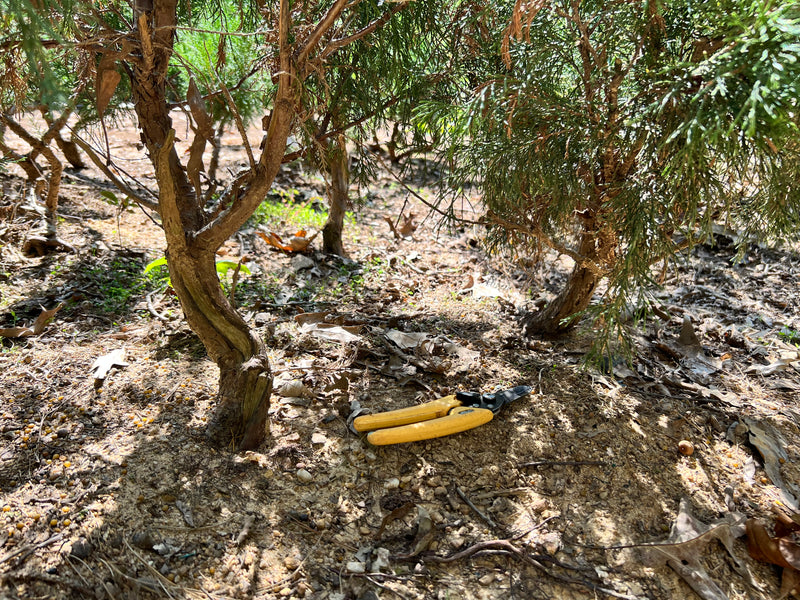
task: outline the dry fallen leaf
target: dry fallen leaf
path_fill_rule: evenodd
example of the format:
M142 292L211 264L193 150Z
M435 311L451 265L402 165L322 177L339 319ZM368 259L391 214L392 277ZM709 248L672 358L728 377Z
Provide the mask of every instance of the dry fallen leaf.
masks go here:
M268 232L256 231L256 234L264 240L267 244L289 253L298 252L303 252L308 249L309 245L317 236L318 232L307 238L307 232L302 230L295 233L293 237L286 242L277 234L273 232Z
M60 304L53 309L49 310L43 310L36 319L31 327L0 328L0 336L8 338L20 338L35 335L40 335L44 330L48 323L53 317L64 305Z
M410 213L407 215L401 215L402 223L396 225L391 217L384 217L384 219L388 224L396 240L399 240L405 237L411 236L416 230L418 226L414 222L416 215L415 213Z
M705 600L728 600L727 596L709 576L699 559L705 546L716 540L724 546L731 558L734 569L755 589L760 589L744 563L737 558L733 551L734 540L745 534L744 515L736 512L728 512L723 519L707 524L695 518L691 512L689 501L684 497L681 501L678 515L665 542L644 545L640 552L645 562L651 566L666 564L676 571L697 594Z
M780 595L780 599L786 598L792 593L796 591L800 580L800 546L787 537L772 538L762 523L750 518L746 523L747 543L750 556L759 561L783 567L782 581Z
M362 328L362 325L350 326L340 326L329 323L321 322L316 323L306 323L299 328L302 333L308 333L313 336L322 339L344 343L359 341L361 338L359 334Z
M785 450L786 444L781 440L776 432L771 431L769 425L745 418L743 419L749 430L749 441L759 452L763 459L765 472L775 486L779 489L782 501L793 510L798 510L798 501L786 487L782 480L780 472L780 466L782 462L786 462L789 458Z
M123 368L129 366L129 363L125 362L125 348L120 348L96 359L90 368L90 373L92 373L96 382L104 380L111 368L115 367Z

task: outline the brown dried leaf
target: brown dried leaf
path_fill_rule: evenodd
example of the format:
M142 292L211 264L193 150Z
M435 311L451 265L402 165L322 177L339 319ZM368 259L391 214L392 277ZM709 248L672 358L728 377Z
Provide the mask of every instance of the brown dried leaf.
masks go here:
M784 557L776 540L771 537L764 526L753 519L748 519L746 523L747 541L747 545L750 556L759 561L780 566L786 568L792 568L792 566Z
M388 525L397 520L404 518L416 505L414 502L408 502L391 511L391 512L384 517L375 538L380 538Z
M18 338L27 337L33 335L40 335L44 330L48 323L53 317L64 305L60 304L51 310L43 310L34 322L31 327L17 327L0 329L0 336L8 338Z
M788 489L782 480L780 469L781 463L789 459L785 449L786 445L784 441L780 439L780 435L769 425L763 422L757 422L751 419L743 419L749 430L749 441L760 453L764 462L764 470L774 485L779 489L782 501L793 510L798 510L798 501Z
M98 115L102 116L106 109L121 79L121 74L117 71L116 66L117 53L105 54L99 64L97 69L96 90L97 99L96 104Z
M415 213L409 213L409 215L403 217L403 222L398 229L400 234L404 237L409 236L415 232L417 228L417 226L414 222L416 215Z
M725 547L733 562L734 569L754 588L760 589L744 563L737 558L733 551L734 539L745 534L744 516L739 513L730 512L722 519L709 524L703 523L692 515L689 502L684 497L681 501L678 515L666 542L645 545L641 550L642 558L651 566L666 564L676 571L697 594L705 600L728 600L727 596L709 576L699 559L704 548L714 540L718 540Z
M783 567L780 599L786 598L797 589L800 584L800 546L788 538L774 538L770 536L765 527L754 519L749 519L746 524L748 551L751 557L759 561Z
M205 109L205 103L193 78L191 78L187 90L187 100L193 117L198 127L198 134L207 140L213 140L213 131L212 122Z
M261 231L256 231L256 234L264 240L267 244L289 253L305 251L318 234L318 232L309 237L306 237L306 231L299 231L285 243L278 234L271 232L266 233Z

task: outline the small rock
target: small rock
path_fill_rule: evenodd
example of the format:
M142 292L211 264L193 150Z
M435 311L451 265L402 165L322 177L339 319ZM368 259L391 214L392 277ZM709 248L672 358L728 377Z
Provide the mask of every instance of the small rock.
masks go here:
M346 565L346 571L353 573L366 573L366 564L362 562L356 561L349 561Z
M313 477L310 472L305 469L299 469L296 474L299 480L304 483L308 483L312 481Z
M487 586L493 583L494 581L494 574L490 573L483 576L478 580L481 585Z
M548 532L540 537L539 542L544 548L548 554L553 555L558 551L561 545L560 537L558 533L554 532Z
M288 587L284 587L279 591L279 595L282 597L288 597L292 595L293 591L292 589Z
M327 438L324 434L319 432L316 432L312 434L311 439L312 444L325 444L327 440Z
M384 488L388 490L398 489L400 485L400 481L399 479L395 477L396 478L391 478L384 483Z
M73 543L70 551L70 555L80 559L86 559L91 553L93 549L92 545L84 538L80 538Z
M301 254L296 254L291 260L291 264L292 268L296 271L313 268L315 266L315 262L310 258Z
M370 450L366 450L364 453L364 457L367 461L368 462L372 463L376 461L377 459L377 455L373 452Z
M292 556L287 556L283 562L285 568L289 570L295 570L301 565L300 561L296 557Z
M456 535L457 536L452 536L449 540L449 542L453 549L457 549L461 548L464 544L465 540L461 537Z
M141 549L152 550L157 542L154 533L149 530L135 532L130 539L133 545Z
M67 438L70 434L70 429L68 428L59 428L56 433L57 437L62 438Z

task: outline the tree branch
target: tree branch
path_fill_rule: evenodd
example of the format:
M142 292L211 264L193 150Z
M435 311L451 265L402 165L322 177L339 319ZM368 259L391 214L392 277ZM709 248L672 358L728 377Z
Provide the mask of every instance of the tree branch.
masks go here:
M384 26L396 13L408 6L409 1L398 3L380 17L369 24L357 32L351 35L333 40L321 51L320 58L324 59L341 47L345 46L358 40L374 32L379 28Z
M129 196L138 204L153 210L158 210L158 202L141 197L129 186L116 175L101 159L91 146L84 140L73 132L71 139L89 158L95 165L111 182L116 187L122 192Z
M304 65L310 54L318 45L323 36L333 25L347 6L349 0L336 0L323 18L319 22L306 41L296 52L296 61L298 65ZM358 4L361 0L354 0L350 7L352 7Z

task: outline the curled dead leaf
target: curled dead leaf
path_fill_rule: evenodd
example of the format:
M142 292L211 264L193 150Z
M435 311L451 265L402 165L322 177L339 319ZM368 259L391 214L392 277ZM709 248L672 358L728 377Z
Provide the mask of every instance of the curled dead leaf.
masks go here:
M299 252L303 252L307 250L310 244L317 236L318 232L307 238L307 232L303 230L297 232L286 242L277 234L273 232L267 232L257 231L256 234L264 240L268 244L274 247L289 253Z
M53 309L49 310L43 310L30 327L20 327L4 328L0 329L0 336L8 338L20 338L35 335L40 335L44 330L46 326L54 316L64 305L60 304Z
M98 115L102 116L106 109L121 79L121 75L116 68L116 60L118 55L115 53L104 54L97 68L96 89L96 106Z
M778 566L783 568L780 599L786 598L797 589L800 581L800 546L788 537L782 537L774 538L769 534L764 525L753 519L748 519L746 523L747 545L750 556L756 560Z

